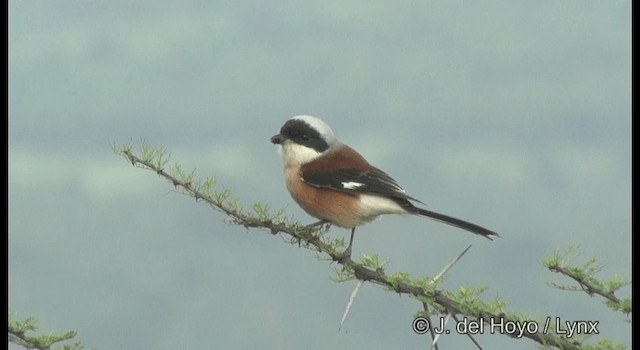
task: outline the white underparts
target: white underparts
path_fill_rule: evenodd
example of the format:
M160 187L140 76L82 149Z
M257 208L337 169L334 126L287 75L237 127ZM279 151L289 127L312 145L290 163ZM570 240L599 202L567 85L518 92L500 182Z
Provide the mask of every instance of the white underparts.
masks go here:
M361 194L359 197L360 200L359 203L361 214L361 216L365 217L376 216L384 214L407 214L407 211L394 201L390 199L383 197L375 195Z

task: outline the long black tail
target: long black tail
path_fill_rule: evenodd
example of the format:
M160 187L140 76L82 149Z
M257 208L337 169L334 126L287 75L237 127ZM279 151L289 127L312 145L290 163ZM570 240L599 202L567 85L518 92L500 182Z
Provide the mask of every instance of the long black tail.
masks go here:
M466 230L473 233L481 235L491 240L493 239L492 236L500 237L497 233L472 223L442 214L434 212L413 206L412 210L417 214L428 217L437 221Z

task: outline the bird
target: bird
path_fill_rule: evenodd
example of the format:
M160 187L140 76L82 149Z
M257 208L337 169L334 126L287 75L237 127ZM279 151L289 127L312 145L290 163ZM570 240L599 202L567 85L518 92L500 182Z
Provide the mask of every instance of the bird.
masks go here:
M489 239L499 236L496 232L466 221L422 208L412 203L426 204L411 196L387 173L370 164L362 155L347 145L339 141L330 127L321 119L308 115L298 115L287 120L280 129L279 133L270 138L270 142L277 146L282 163L286 187L294 201L308 214L320 220L310 226L328 223L343 228L351 229L350 241L345 254L350 256L356 227L364 225L385 214L409 214L423 216L479 235Z

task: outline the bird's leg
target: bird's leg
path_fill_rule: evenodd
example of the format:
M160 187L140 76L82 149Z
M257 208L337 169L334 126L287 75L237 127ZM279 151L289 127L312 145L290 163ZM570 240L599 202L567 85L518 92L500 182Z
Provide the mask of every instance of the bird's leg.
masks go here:
M351 231L350 239L348 247L344 253L344 255L350 258L351 256L352 247L354 236L355 231L356 227L353 227Z

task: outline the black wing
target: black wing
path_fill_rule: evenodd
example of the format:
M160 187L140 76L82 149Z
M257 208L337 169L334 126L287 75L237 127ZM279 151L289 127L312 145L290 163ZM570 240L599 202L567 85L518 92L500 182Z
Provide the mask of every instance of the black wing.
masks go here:
M408 199L423 203L418 200L407 195L404 189L392 178L384 172L376 168L365 170L355 169L342 169L335 172L328 173L316 172L306 172L302 174L303 180L310 185L321 188L328 188L350 193L363 193L377 195L394 199L400 203Z
M357 169L344 169L329 173L306 172L302 174L303 180L310 185L321 188L328 188L354 194L363 193L382 196L393 200L404 208L409 212L428 217L436 220L483 236L491 240L493 236L499 236L498 234L485 228L466 221L442 214L430 211L414 206L409 200L415 201L424 204L420 201L408 195L396 181L384 172L376 168L364 171Z

